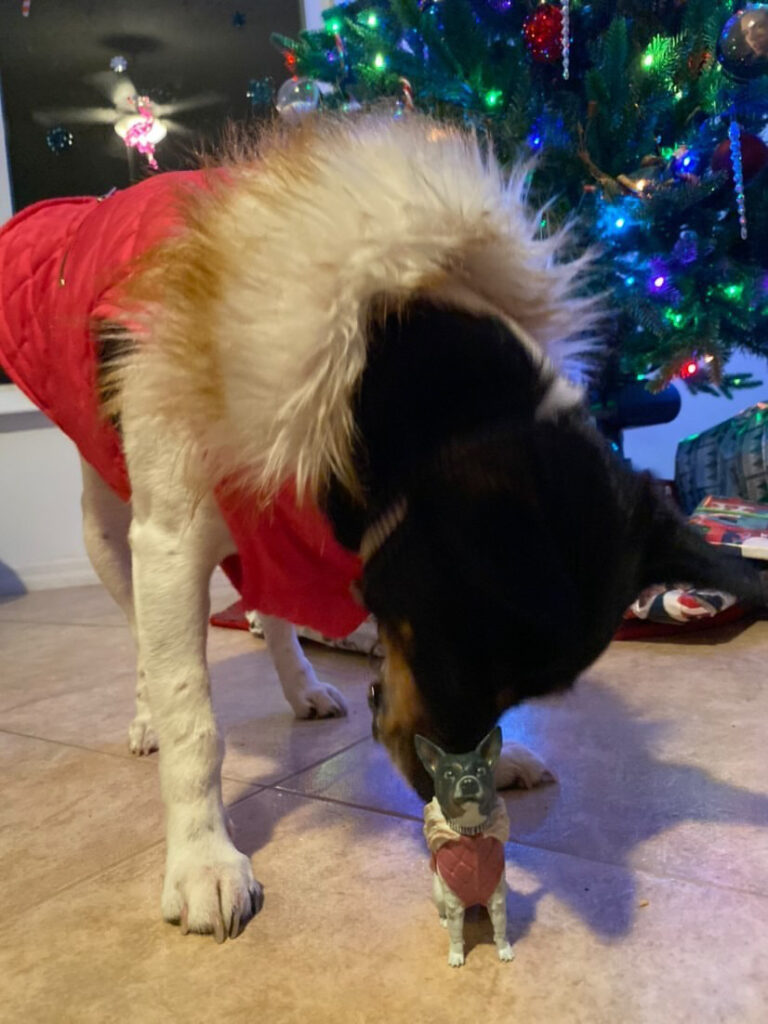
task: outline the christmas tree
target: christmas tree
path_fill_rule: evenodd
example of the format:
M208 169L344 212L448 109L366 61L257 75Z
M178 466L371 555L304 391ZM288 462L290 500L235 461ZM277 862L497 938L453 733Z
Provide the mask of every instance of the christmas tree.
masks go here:
M540 228L546 233L576 213L580 243L598 248L594 287L612 293L605 346L592 369L592 380L603 396L639 379L657 391L679 377L693 390L730 394L733 388L756 386L750 375L730 375L725 368L736 348L768 355L768 4L751 4L739 12L722 0L568 0L553 4L521 0L352 0L325 10L323 30L304 32L298 40L274 36L294 77L279 92L277 106L287 116L317 103L349 110L388 98L393 117L407 116L412 107L469 125L508 163L536 154L531 183L531 200L548 203Z

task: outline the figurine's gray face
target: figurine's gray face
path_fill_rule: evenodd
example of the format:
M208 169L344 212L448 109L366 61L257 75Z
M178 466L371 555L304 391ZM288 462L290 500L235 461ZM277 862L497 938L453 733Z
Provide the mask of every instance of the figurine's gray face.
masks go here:
M438 746L421 736L416 736L415 743L417 754L433 780L436 797L447 820L471 827L477 826L491 815L496 799L496 793L493 770L500 754L502 741L501 730L497 725L472 753L457 755L444 752Z

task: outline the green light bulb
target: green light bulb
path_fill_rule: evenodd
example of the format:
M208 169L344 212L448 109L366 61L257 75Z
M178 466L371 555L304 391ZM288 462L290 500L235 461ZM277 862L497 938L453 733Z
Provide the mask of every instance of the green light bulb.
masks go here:
M664 312L665 319L678 329L682 327L685 321L685 317L681 313L677 312L670 308L669 308Z

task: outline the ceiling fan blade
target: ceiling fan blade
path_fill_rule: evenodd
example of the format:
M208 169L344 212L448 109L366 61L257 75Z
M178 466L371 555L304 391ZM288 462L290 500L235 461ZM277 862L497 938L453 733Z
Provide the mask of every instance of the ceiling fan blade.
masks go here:
M211 92L206 92L181 100L165 104L158 104L154 106L157 116L174 115L188 111L213 106L227 102L228 97L221 93Z
M62 108L33 112L32 117L35 123L47 128L61 124L66 126L90 124L114 124L116 117L114 109L110 108L98 108L77 107L73 108Z
M194 137L197 133L192 129L176 121L165 118L162 118L162 122L170 134L171 132L175 135L186 137Z

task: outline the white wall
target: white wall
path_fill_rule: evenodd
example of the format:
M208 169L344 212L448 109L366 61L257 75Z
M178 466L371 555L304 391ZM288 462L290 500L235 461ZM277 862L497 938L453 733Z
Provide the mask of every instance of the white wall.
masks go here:
M2 90L0 81L0 225L10 217L12 208L6 144L3 115Z
M32 589L94 582L95 578L83 546L79 513L80 482L79 463L74 446L61 434L11 385L0 385L0 594L14 593L23 588ZM0 93L0 224L8 219L12 210L1 97Z
M17 592L21 589L36 589L94 582L95 578L83 546L79 510L80 488L79 462L74 446L37 411L3 411L10 407L19 410L27 401L8 385L0 389L0 594Z
M333 0L303 0L304 22L307 28L312 29L320 27L322 24L321 11L333 5Z

